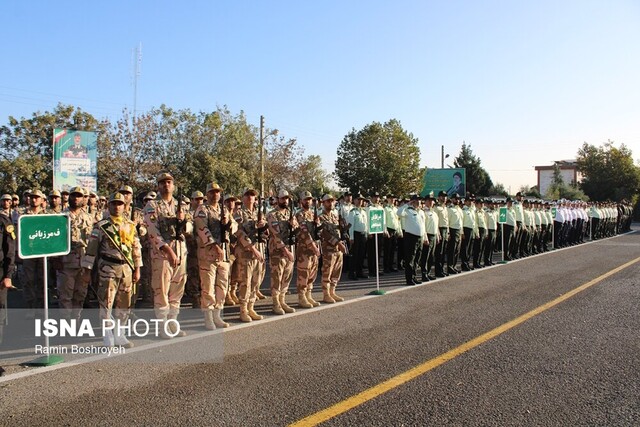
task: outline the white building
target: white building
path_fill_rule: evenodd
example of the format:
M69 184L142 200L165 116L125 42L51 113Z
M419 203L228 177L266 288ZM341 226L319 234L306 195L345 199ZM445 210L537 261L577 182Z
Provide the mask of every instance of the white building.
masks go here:
M565 184L569 185L573 185L581 180L582 176L577 170L576 160L561 160L554 163L559 167L561 175ZM544 196L552 183L555 165L549 166L535 166L535 170L537 171L537 184L540 194Z

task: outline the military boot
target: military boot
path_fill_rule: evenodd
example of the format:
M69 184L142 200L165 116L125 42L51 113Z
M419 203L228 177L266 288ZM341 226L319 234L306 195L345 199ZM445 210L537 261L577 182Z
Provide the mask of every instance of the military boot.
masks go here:
M212 319L215 326L216 327L221 328L225 328L229 327L229 324L223 321L222 316L221 318L222 309L218 308L212 311Z
M305 293L306 300L314 307L316 307L320 306L320 303L316 301L312 298L311 290L307 290Z
M229 290L226 295L224 305L227 306L233 306L237 303L233 300L231 290Z
M300 308L312 308L313 306L308 300L305 292L303 289L299 289L298 292L298 304Z
M183 337L187 335L185 331L180 328L177 319L177 314L171 314L167 317L167 321L168 329L174 337Z
M232 285L229 291L230 296L234 303L235 304L240 304L240 301L236 293L237 289L237 285Z
M323 287L323 302L328 304L332 304L336 302L331 296L329 289L324 289Z
M345 299L339 296L335 293L336 286L331 286L330 289L330 294L331 298L337 302L341 302Z
M254 303L249 303L247 307L248 311L248 314L252 320L260 320L264 319L264 316L258 314L254 309Z
M280 304L285 313L294 313L295 311L296 310L286 304L285 298L286 294L285 293L281 293L279 296L279 298Z
M166 332L170 330L169 329L166 322L167 318L166 315L162 316L160 316L156 315L159 321L157 324L158 331L157 332L159 337L163 339L170 339L174 337L170 335Z
M112 331L110 330L106 330L105 332L104 330L103 345L106 347L113 347L114 345L114 335Z
M208 309L204 311L204 315L205 327L208 330L212 330L216 329L216 327L213 320L213 311Z
M280 303L279 296L276 292L272 292L272 310L274 314L279 315L284 315L285 313Z
M266 297L265 295L261 293L260 289L257 289L256 293L256 297L260 300L266 299Z
M116 327L115 329L114 338L114 345L116 346L120 346L126 348L133 348L134 344L127 339L123 332L121 328Z
M248 313L248 303L244 302L240 304L240 317L239 317L242 322L251 322L252 320Z

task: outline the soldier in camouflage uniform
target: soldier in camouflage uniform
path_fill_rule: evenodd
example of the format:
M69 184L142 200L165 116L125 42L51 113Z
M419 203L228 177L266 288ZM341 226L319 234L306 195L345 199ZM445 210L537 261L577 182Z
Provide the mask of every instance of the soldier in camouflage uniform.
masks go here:
M124 196L125 202L125 206L123 215L135 224L138 234L140 240L146 238L147 233L147 229L144 223L144 215L142 209L136 207L133 197L134 193L132 187L127 185L124 185L117 191ZM96 222L102 220L103 211L97 203L97 195L91 191L90 196L90 204L93 203L93 207L88 212L94 212L94 219ZM143 285L139 280L133 286L131 307L134 308L141 292Z
M100 316L102 320L112 319L111 308L115 305L114 319L122 323L126 321L131 305L131 295L133 284L139 280L142 261L140 244L135 223L124 216L125 198L121 193L114 193L111 197L109 203L109 217L95 224L90 237L86 252L82 260L82 266L85 270L83 277L87 284L91 277L90 271L97 259L96 267L98 271L98 288L97 295L100 302ZM105 346L119 345L129 348L133 346L116 326L115 334L107 330L104 340Z
M57 214L61 213L63 209L61 203L61 196L60 192L56 190L52 190L49 194L49 205L47 213L52 214Z
M0 198L0 214L2 214L11 219L12 195L8 194L3 194Z
M237 295L238 283L238 264L236 261L235 249L237 245L237 241L236 234L238 230L238 225L234 218L237 212L236 204L237 198L233 196L227 196L224 201L227 209L230 213L229 218L229 240L230 262L229 285L225 300L225 306L232 306L240 303Z
M201 282L200 273L198 265L198 243L195 231L192 235L185 236L187 247L187 281L185 287L185 294L192 300L192 308L197 309L201 309ZM195 217L195 213L199 206L203 204L204 194L200 191L196 191L192 193L189 215L193 220Z
M7 290L13 288L12 279L16 269L15 262L17 241L16 240L15 228L10 218L3 210L0 214L0 345L3 340L4 328L6 321L7 299ZM0 366L0 375L3 371ZM3 195L2 201L5 200Z
M70 218L71 252L59 258L55 261L59 267L57 275L57 290L59 298L59 306L63 317L79 319L85 298L87 294L87 287L88 283L84 281L81 262L85 254L88 241L93 229L94 223L90 215L83 211L78 204L78 199L83 199L83 190L79 187L71 188L68 208L62 212Z
M295 249L292 238L298 230L298 224L290 208L291 198L289 194L286 190L281 190L278 195L278 206L267 215L267 222L269 229L269 239L268 243L270 270L272 305L272 309L275 314L281 315L287 313L292 313L296 311L285 303L285 297L292 277L295 255Z
M152 265L151 280L154 296L154 307L156 316L161 322L177 319L186 282L186 269L187 249L184 239L184 234L191 234L193 230L192 223L188 221L185 209L178 205L178 201L173 196L174 188L174 180L171 174L165 172L157 176L159 198L149 201L144 210L144 216L150 240ZM172 334L179 336L185 336L185 332L177 327L175 322L167 322Z
M323 302L331 304L345 300L336 294L336 288L341 276L343 264L343 257L347 250L345 242L341 240L340 219L334 208L335 204L335 199L329 194L325 194L322 199L323 203L323 212L319 217L322 228L320 235L322 248L322 278Z
M238 224L238 229L236 233L237 241L235 252L238 269L238 278L240 285L240 321L249 322L253 320L262 320L264 317L255 312L254 305L257 298L256 292L260 284L260 271L265 258L259 249L258 238L259 233L266 225L264 219L258 222L258 212L255 206L256 191L248 188L243 195L243 207L235 214L235 219Z
M297 238L296 257L297 283L298 300L300 308L310 308L319 306L320 304L312 298L312 294L313 284L317 276L320 251L317 241L319 229L319 219L316 212L316 207L312 207L313 198L310 192L306 191L300 195L301 208L296 215L296 219L300 227Z
M211 330L217 327L225 328L230 325L222 320L221 315L228 286L230 268L229 263L229 239L228 235L229 213L227 209L222 206L221 195L222 188L217 183L210 183L207 189L207 202L200 205L195 213L194 226L197 236L197 251L199 271L201 282L201 307L204 313L205 327Z

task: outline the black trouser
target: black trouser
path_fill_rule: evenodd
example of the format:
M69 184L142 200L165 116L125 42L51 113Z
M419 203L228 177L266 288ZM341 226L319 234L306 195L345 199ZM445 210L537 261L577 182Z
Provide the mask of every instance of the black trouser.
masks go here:
M473 249L473 263L474 267L479 266L482 259L484 249L486 232L486 228L478 228L479 232L479 238L474 240Z
M398 270L402 269L402 265L400 265L404 263L404 246L403 237L398 235L397 240L397 268Z
M460 251L460 229L450 228L449 231L449 236L447 258L447 262L448 268L454 269L457 264Z
M416 257L417 257L420 251L420 247L422 246L422 238L419 236L405 232L403 237L404 249L404 263L405 277L407 285L413 284L417 261Z
M379 234L370 235L367 244L367 264L370 277L371 276L375 276L377 271L377 267L379 267L376 262L377 260L379 263L379 257L376 261L376 243L375 239L377 239L378 251L378 258L382 250L383 252L383 234L381 233Z
M448 228L439 228L441 236L440 240L437 244L435 248L434 256L435 260L435 274L442 274L444 271L444 265L446 262L448 236L449 238Z
M354 235L353 244L351 250L351 276L363 276L363 264L365 255L366 241L367 240L364 233L356 232L354 230Z
M483 260L485 265L492 265L492 256L496 241L496 230L487 229L487 238L485 241L483 252Z
M428 275L435 262L436 242L436 235L432 234L427 234L428 241L428 245L423 245L421 249L421 253L420 264L422 275Z
M554 239L554 248L558 248L562 246L562 233L563 223L555 221L554 221L553 225Z
M463 229L464 237L462 243L462 247L460 251L462 255L460 255L462 267L469 269L470 267L469 262L471 258L472 247L473 243L473 228L464 227Z
M592 218L592 221L591 225L592 229L591 233L593 239L597 239L600 238L600 218Z
M396 250L397 238L397 233L395 229L387 228L388 238L386 235L384 238L383 247L383 267L385 272L390 272L393 268L393 263Z
M514 226L505 223L503 226L502 244L504 260L508 260L512 259L512 255L511 248L513 244L514 236Z
M518 255L523 233L523 229L522 222L516 222L517 229L514 234L513 238L511 240L511 244L509 250L510 255L513 259Z

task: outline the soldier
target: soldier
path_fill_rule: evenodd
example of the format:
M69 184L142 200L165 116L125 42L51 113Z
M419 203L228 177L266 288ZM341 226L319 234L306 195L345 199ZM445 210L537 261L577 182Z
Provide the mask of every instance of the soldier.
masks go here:
M487 230L487 236L486 243L483 249L483 256L484 266L489 266L494 265L492 258L497 236L498 220L498 213L495 209L496 204L495 200L491 200L486 209L485 207L485 214Z
M425 219L425 228L427 237L423 243L422 253L420 258L421 276L423 282L434 280L436 277L429 274L435 263L435 252L438 242L441 238L439 231L439 220L437 212L434 210L435 196L432 190L425 198L425 206L423 210Z
M63 210L67 208L68 207L69 191L65 189L64 189L60 192L61 196L61 206Z
M3 194L0 198L0 214L4 215L8 218L10 219L11 218L11 214L12 198L10 194Z
M16 239L15 228L10 218L4 212L0 212L0 344L2 343L4 331L4 327L6 322L7 298L8 289L13 289L12 278L16 269L15 261L16 251ZM4 372L0 366L0 375Z
M237 239L236 234L238 230L238 224L234 219L238 209L236 205L237 197L230 195L226 196L224 201L226 209L229 213L229 249L230 255L229 260L230 264L229 283L228 291L225 300L225 305L231 306L239 304L240 302L237 295L238 283L238 264L236 261L236 257L235 252L237 244Z
M484 199L478 198L475 202L475 213L476 217L475 228L476 239L474 239L472 252L473 254L473 268L476 269L484 267L480 262L483 261L482 257L484 250L487 233L487 221L484 206Z
M70 192L68 208L62 212L70 218L71 253L58 258L57 262L59 266L57 277L57 290L59 298L59 305L63 318L70 318L79 319L87 293L87 282L83 279L82 260L85 255L89 237L92 232L94 222L90 215L83 211L77 202L84 197L81 187L73 187Z
M322 280L323 302L330 304L343 301L345 300L336 294L336 289L342 273L343 261L343 257L347 250L346 242L342 240L342 235L340 231L340 223L339 214L334 210L335 200L330 194L325 194L322 199L323 203L323 211L319 218L321 229L320 235L322 248Z
M367 238L367 219L365 209L362 207L364 200L363 196L358 192L355 196L355 202L354 207L349 213L347 219L349 230L351 260L350 261L350 273L349 278L352 280L357 280L360 278L368 279L368 276L363 274L363 264L365 253Z
M456 193L449 201L447 211L449 226L449 237L447 253L447 273L452 274L457 274L461 272L456 267L461 248L461 233L463 226L463 215L462 210L458 205L460 201L460 196Z
M386 233L384 238L383 249L383 268L385 273L397 272L399 270L394 267L394 261L396 250L398 236L401 235L401 229L397 213L397 208L395 205L396 197L392 195L387 195L387 202L384 207L385 215Z
M52 190L49 194L49 207L47 213L52 214L57 214L61 213L63 209L61 203L61 195L59 191L57 190Z
M24 282L24 291L27 309L44 308L43 270L43 262L42 258L32 258L23 260ZM22 215L37 215L46 213L41 208L41 202L44 197L44 195L39 189L29 193L29 206L23 211ZM32 310L27 314L30 318L35 314Z
M117 191L124 196L125 203L125 207L123 215L135 224L138 234L139 240L146 240L147 233L147 229L144 223L144 215L142 209L136 207L133 197L133 190L131 186L124 185ZM90 205L89 212L93 217L96 222L102 220L103 212L97 204L97 198L94 192L90 192ZM134 308L138 299L143 286L148 286L148 281L143 284L140 280L134 283L132 293L131 292L132 300L131 307Z
M150 240L152 265L151 282L154 295L154 306L156 317L163 323L169 320L176 320L179 314L180 302L184 293L186 281L186 269L187 249L184 238L185 234L190 234L193 230L192 223L187 220L186 211L173 196L175 188L173 175L163 172L157 176L159 198L148 202L144 210L144 222L147 228ZM174 336L186 336L185 332L178 327L177 322L167 322L169 329Z
M320 253L320 249L316 241L320 230L320 222L316 209L311 207L313 198L310 192L306 191L300 195L301 208L296 215L296 220L300 227L297 239L296 254L297 284L298 300L300 308L310 308L319 306L320 304L312 298L312 294L313 284L317 276Z
M402 218L403 230L404 256L404 261L406 285L410 286L422 283L416 279L416 266L419 260L417 259L424 241L427 238L423 212L419 209L420 203L420 197L415 194L411 196L409 204L401 206L398 211L398 215Z
M210 183L207 188L207 202L198 206L194 218L194 225L197 235L197 257L201 289L200 303L204 316L206 329L226 328L230 325L222 320L221 315L228 287L230 269L229 258L230 254L229 247L229 211L223 205L221 198L222 188L216 183Z
M516 210L513 206L513 201L511 197L506 198L507 213L505 222L503 228L503 247L504 259L508 261L514 259L514 253L511 249L515 246L513 242L516 238L517 228Z
M435 277L445 277L449 273L445 270L444 266L446 262L447 248L447 244L449 236L449 227L447 207L447 195L446 191L439 191L437 204L433 207L438 217L438 222L440 238L436 246L434 255L435 261Z
M96 267L98 271L98 287L97 294L100 304L100 316L104 321L112 318L112 308L115 304L115 313L113 317L120 323L125 323L131 304L131 295L133 283L138 281L140 277L140 267L142 262L140 245L135 224L124 215L125 199L121 193L114 193L109 199L109 217L95 224L93 228L85 254L82 260L82 266L84 270L83 279L87 285L91 279L91 271L97 259ZM115 335L108 329L104 338L104 346L110 346L117 345L129 348L133 346L121 332L120 327L115 327Z
M268 244L270 271L272 304L273 313L280 315L296 311L286 304L285 298L292 276L295 257L295 234L298 230L298 224L293 214L290 194L285 190L281 190L278 194L278 207L267 215L267 222L269 229L269 239Z
M238 275L240 286L240 320L244 322L250 322L254 320L261 320L265 318L255 312L254 305L257 297L256 292L260 284L260 270L264 261L264 256L259 247L258 239L260 232L266 230L266 223L264 218L258 222L258 212L255 205L256 191L252 189L248 189L243 193L242 208L237 211L235 218L238 224L238 229L236 233L237 243L235 250L236 260L238 264Z
M201 301L200 299L202 290L198 257L198 240L195 230L196 226L194 220L194 234L186 236L187 254L187 281L185 287L185 294L192 300L192 308L201 310ZM193 191L189 211L189 216L195 220L195 213L199 206L203 204L204 194L200 191Z

